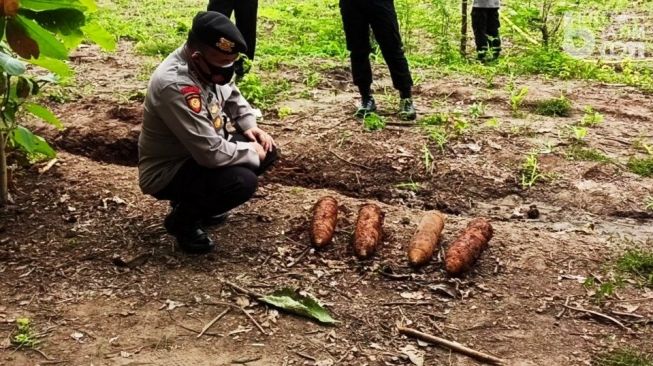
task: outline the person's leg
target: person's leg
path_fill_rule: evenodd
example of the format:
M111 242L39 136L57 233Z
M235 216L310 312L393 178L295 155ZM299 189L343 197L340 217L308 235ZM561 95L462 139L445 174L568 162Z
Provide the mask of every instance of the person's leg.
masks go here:
M255 56L257 22L258 0L239 0L235 6L235 12L236 26L242 34L247 46L247 50L246 54L249 59L253 60Z
M490 52L492 52L492 59L495 59L499 57L501 51L500 26L499 8L492 8L487 10L487 22L486 33L489 39L489 44L491 49Z
M416 112L412 102L412 90L413 82L407 60L405 56L398 23L397 16L393 0L380 0L374 2L370 11L371 15L370 22L375 37L381 49L384 58L388 66L395 89L399 91L401 100L399 114L402 119L407 120L414 120L416 117Z
M364 8L359 0L340 0L340 10L342 18L347 47L350 53L351 66L353 81L358 88L362 99L362 105L355 114L362 117L366 114L376 110L371 88L372 80L372 71L369 57L371 50L368 18Z
M401 94L401 98L410 98L413 82L405 55L393 0L380 0L374 2L371 11L371 16L370 21L372 30L381 50L390 72L394 86Z
M474 7L471 12L472 20L472 26L474 34L477 53L478 60L484 60L488 49L487 24L487 20L485 8L478 8Z
M207 11L213 11L218 12L224 15L230 19L235 6L236 0L210 0L207 7Z
M204 253L210 251L214 245L212 241L202 227L202 219L224 213L242 204L251 198L257 188L257 177L252 170L242 166L235 166L213 169L203 168L190 159L181 169L170 184L163 190L154 196L157 198L175 201L172 212L166 217L164 224L167 231L175 237L182 250L194 253Z

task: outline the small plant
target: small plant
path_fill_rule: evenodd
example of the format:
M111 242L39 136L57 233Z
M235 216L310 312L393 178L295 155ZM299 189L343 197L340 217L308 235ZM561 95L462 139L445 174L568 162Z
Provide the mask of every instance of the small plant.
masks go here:
M593 127L602 123L604 119L603 115L596 111L590 106L586 106L584 110L584 115L582 119L579 123L580 126L587 127Z
M514 75L510 74L510 79L507 86L507 90L509 94L509 98L512 114L515 117L519 117L523 114L520 111L522 105L529 91L527 87L522 87L518 89L514 79Z
M634 148L643 152L647 154L648 155L653 155L653 145L649 144L648 144L640 139L637 139L633 144Z
M285 106L284 106L280 108L279 109L277 113L277 114L280 119L284 119L292 115L294 112L292 108Z
M490 128L499 128L501 124L501 121L495 117L492 118L485 122L485 126L489 127Z
M426 116L419 121L420 124L426 126L440 126L445 125L448 123L449 119L449 115L446 113L437 113L435 114Z
M429 138L439 147L442 153L444 153L444 148L449 140L449 135L443 127L439 126L431 126L426 128L427 133Z
M425 170L428 175L430 175L433 173L434 165L434 158L430 150L429 149L427 144L424 144L422 148L423 158L423 162Z
M617 261L617 267L620 271L633 274L639 277L644 281L646 286L653 287L653 252L639 249L632 249L625 252Z
M649 177L653 176L653 158L645 158L641 159L632 157L634 158L630 158L627 165L630 170L634 173L644 177Z
M264 110L269 108L277 101L280 94L290 88L290 83L286 80L277 80L273 82L264 84L259 76L255 73L247 73L238 84L239 89L245 98L253 105Z
M471 127L470 123L465 119L463 118L456 118L453 126L455 130L457 135L462 135L466 133Z
M421 184L414 182L410 182L400 183L395 185L395 187L402 190L406 190L414 192L418 192L422 189Z
M311 72L303 81L306 86L310 88L314 88L318 86L322 81L322 77L320 73L316 72Z
M558 98L550 99L538 102L536 109L536 113L541 115L555 117L566 117L570 116L572 104L570 100L563 95Z
M648 196L645 200L644 205L645 203L645 209L648 211L653 211L653 196Z
M11 339L11 342L15 345L21 347L34 348L39 342L34 334L31 326L31 322L29 318L18 318L16 321L17 330L15 334Z
M538 164L538 154L535 152L531 152L526 158L522 165L521 176L521 183L523 190L531 187L540 179L544 177L540 172Z
M580 143L584 142L584 140L587 136L588 134L588 130L586 127L574 126L569 126L570 131L571 135L571 138L575 140L575 142Z
M484 116L485 114L486 107L484 103L482 102L477 102L472 105L469 110L469 114L472 119L475 120Z
M384 118L376 113L372 112L365 115L363 120L364 128L368 131L372 131L381 130L385 128L386 124Z
M594 302L599 305L604 303L606 299L612 296L615 292L617 288L622 286L623 281L620 277L614 280L600 281L593 276L589 276L583 283L583 287L590 292Z
M580 146L574 145L566 152L566 156L568 160L585 161L608 162L611 162L611 159L604 154L598 150L593 148L584 148Z
M613 351L604 353L595 357L592 361L591 365L594 366L653 366L653 356L631 349L619 349Z

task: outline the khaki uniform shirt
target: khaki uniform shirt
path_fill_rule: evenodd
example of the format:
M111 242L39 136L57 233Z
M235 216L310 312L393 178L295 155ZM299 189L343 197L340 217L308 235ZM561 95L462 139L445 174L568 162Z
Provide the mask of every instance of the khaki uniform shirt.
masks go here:
M138 143L139 153L139 185L145 194L155 194L167 186L184 163L193 158L202 167L215 168L233 165L246 165L256 169L260 164L258 155L253 145L246 142L231 142L225 127L225 115L233 121L237 130L244 131L256 126L256 118L251 107L234 84L220 85L208 85L201 83L197 77L190 72L187 63L182 57L183 46L171 54L158 66L150 80L144 104L144 119Z

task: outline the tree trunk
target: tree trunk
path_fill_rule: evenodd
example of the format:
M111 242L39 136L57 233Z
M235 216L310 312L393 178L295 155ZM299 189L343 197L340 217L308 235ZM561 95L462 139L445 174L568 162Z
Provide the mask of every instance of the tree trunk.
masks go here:
M460 48L460 52L463 57L467 56L466 55L467 38L468 20L468 0L462 0L462 12L461 31Z
M4 207L8 201L8 176L7 172L6 151L6 136L4 132L0 132L0 207Z

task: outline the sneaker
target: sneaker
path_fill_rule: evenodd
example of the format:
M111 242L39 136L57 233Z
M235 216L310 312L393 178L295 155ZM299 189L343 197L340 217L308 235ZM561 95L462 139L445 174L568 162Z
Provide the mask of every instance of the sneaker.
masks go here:
M406 121L415 120L417 115L416 116L416 111L411 98L404 98L406 99L401 99L400 104L399 116L401 119Z
M354 116L360 118L365 118L365 116L377 110L376 104L374 99L372 96L368 97L363 98L360 106L355 113Z
M170 235L174 236L180 249L185 252L195 254L204 254L209 252L214 249L215 244L201 226L199 222L190 222L180 214L176 207L166 218L164 221L164 227Z

